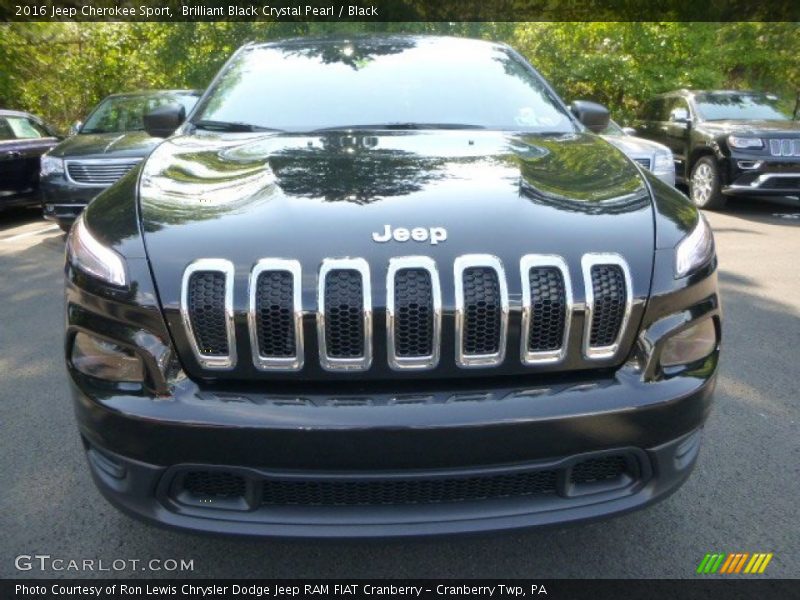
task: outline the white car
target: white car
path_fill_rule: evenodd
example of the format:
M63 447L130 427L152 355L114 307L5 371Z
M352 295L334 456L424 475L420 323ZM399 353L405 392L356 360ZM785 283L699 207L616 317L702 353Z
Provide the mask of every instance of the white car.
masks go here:
M606 130L602 133L602 137L622 151L630 158L650 170L660 179L671 186L675 186L675 166L673 154L667 146L632 135L629 128L622 128L611 119Z

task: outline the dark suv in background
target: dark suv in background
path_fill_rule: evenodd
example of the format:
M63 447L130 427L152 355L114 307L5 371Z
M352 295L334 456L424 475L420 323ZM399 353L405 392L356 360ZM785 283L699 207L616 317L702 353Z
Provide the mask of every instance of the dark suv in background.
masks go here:
M759 92L731 91L702 91L682 90L657 96L646 103L636 126L637 134L670 147L675 157L677 181L688 184L692 200L701 208L722 209L728 195L787 195L800 193L800 124L779 109L776 96Z
M58 143L58 137L52 128L36 116L21 111L0 110L0 211L6 208L38 204L39 168L40 156Z
M167 91L150 91L112 95L107 97L92 111L83 124L79 123L73 127L76 135L70 136L41 159L41 183L42 201L45 218L56 221L65 232L90 200L119 179L142 160L162 140L150 136L144 129L144 114L166 105L180 106L188 115L201 94L194 90L171 90Z

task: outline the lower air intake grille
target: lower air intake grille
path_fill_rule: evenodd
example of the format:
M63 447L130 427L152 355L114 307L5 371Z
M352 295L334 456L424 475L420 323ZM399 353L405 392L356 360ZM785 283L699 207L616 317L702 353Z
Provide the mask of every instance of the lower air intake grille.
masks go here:
M364 351L363 294L363 283L361 275L358 271L347 269L339 269L328 272L324 284L325 323L325 341L328 356L332 358L355 358L363 356Z
M395 276L394 294L395 318L395 352L398 357L408 357L429 356L433 354L433 334L434 314L431 275L426 269L404 269L397 272Z
M529 278L531 305L531 315L528 342L528 352L534 352L553 351L561 348L563 342L566 311L566 304L564 280L561 271L554 267L536 267L529 270Z
M554 493L556 489L557 471L552 470L537 471L509 474L455 478L340 481L306 480L302 481L264 480L262 490L262 505L344 506L428 504L525 496Z
M624 274L622 268L617 265L594 265L591 269L591 278L594 300L594 305L590 338L590 346L595 347L604 347L614 344L619 334L626 307L627 292Z
M294 319L293 275L289 271L264 271L259 275L256 285L256 318L259 352L262 356L271 357L293 357L296 352L295 326Z
M628 472L628 465L624 456L614 455L585 460L576 464L572 469L570 478L573 483L590 483L615 480Z
M497 274L494 269L487 267L471 267L464 270L463 275L464 311L463 352L467 355L493 354L499 351L501 331L502 303L498 278Z
M224 471L191 471L186 473L183 482L183 487L190 495L200 498L232 498L245 496L246 482L244 477Z
M225 274L218 271L197 271L191 275L188 285L188 305L189 315L199 351L204 355L213 356L225 356L229 354L226 324L225 303Z

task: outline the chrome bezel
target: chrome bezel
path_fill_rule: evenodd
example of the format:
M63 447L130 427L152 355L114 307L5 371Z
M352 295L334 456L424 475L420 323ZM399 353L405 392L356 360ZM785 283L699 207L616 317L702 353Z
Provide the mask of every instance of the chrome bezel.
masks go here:
M319 269L318 294L317 330L320 363L323 369L330 371L364 371L370 368L372 361L372 308L369 264L364 258L340 258L338 259L324 259ZM364 341L362 356L353 358L337 358L328 356L325 337L325 320L326 310L324 302L327 276L332 270L357 270L362 278L362 290Z
M235 367L237 360L236 341L233 308L234 266L232 262L224 259L200 259L193 262L185 269L182 280L181 289L180 311L194 355L200 365L204 368L218 370L227 370ZM200 351L190 317L188 305L188 285L191 275L199 271L207 271L220 272L225 275L225 296L224 303L227 339L229 352L228 356L215 356L204 354Z
M560 255L548 255L528 254L520 258L520 271L522 295L522 326L520 350L521 362L526 365L549 364L560 362L564 359L567 353L574 301L573 297L571 280L567 263ZM532 268L546 267L558 269L561 273L564 285L565 303L565 315L563 336L560 349L551 351L528 351L532 313L532 304L529 275Z
M440 359L441 333L441 319L442 307L440 281L437 267L435 262L432 258L423 256L408 256L390 258L387 276L387 316L386 320L387 330L387 357L390 368L397 370L425 370L434 369L438 364ZM402 357L396 355L395 338L395 320L396 316L395 297L395 277L397 272L406 269L422 269L428 272L431 278L431 290L433 310L432 354L424 356Z
M251 271L249 281L249 295L248 316L249 334L252 352L253 363L256 368L263 371L273 370L292 371L301 370L304 364L304 343L302 321L302 272L300 263L296 260L272 258L266 258L258 261ZM293 305L293 317L295 340L295 354L291 357L280 357L263 355L260 348L257 325L257 285L259 276L263 273L272 271L287 272L292 275Z
M617 253L589 253L583 255L581 262L586 298L583 339L583 349L584 357L589 360L601 360L614 358L619 351L621 341L625 334L631 314L633 294L630 272L627 262ZM602 346L591 346L591 329L594 316L594 309L595 303L591 275L591 268L597 265L615 265L621 267L626 287L626 295L625 308L618 334L613 344Z
M107 188L114 183L90 183L80 182L73 179L69 172L69 165L73 164L76 165L114 165L131 164L129 171L136 167L144 159L139 157L137 158L79 159L64 159L64 175L69 182L77 186L91 188ZM118 180L125 176L123 175Z
M497 366L504 361L506 349L509 307L507 284L504 268L499 258L486 254L471 254L457 257L454 262L455 302L455 327L456 331L455 342L455 353L457 366L464 368L476 368ZM498 352L489 354L464 354L463 349L464 325L464 303L463 274L464 270L472 267L485 267L493 269L497 274L501 300L501 312L500 335L498 347Z

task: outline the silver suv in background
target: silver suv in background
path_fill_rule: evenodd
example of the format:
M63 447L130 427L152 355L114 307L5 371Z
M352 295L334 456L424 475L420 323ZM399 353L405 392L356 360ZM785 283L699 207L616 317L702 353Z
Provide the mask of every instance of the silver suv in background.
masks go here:
M667 146L635 136L635 130L621 127L611 119L607 128L602 132L601 136L622 151L630 158L651 171L660 179L669 185L675 186L675 166L672 152Z

